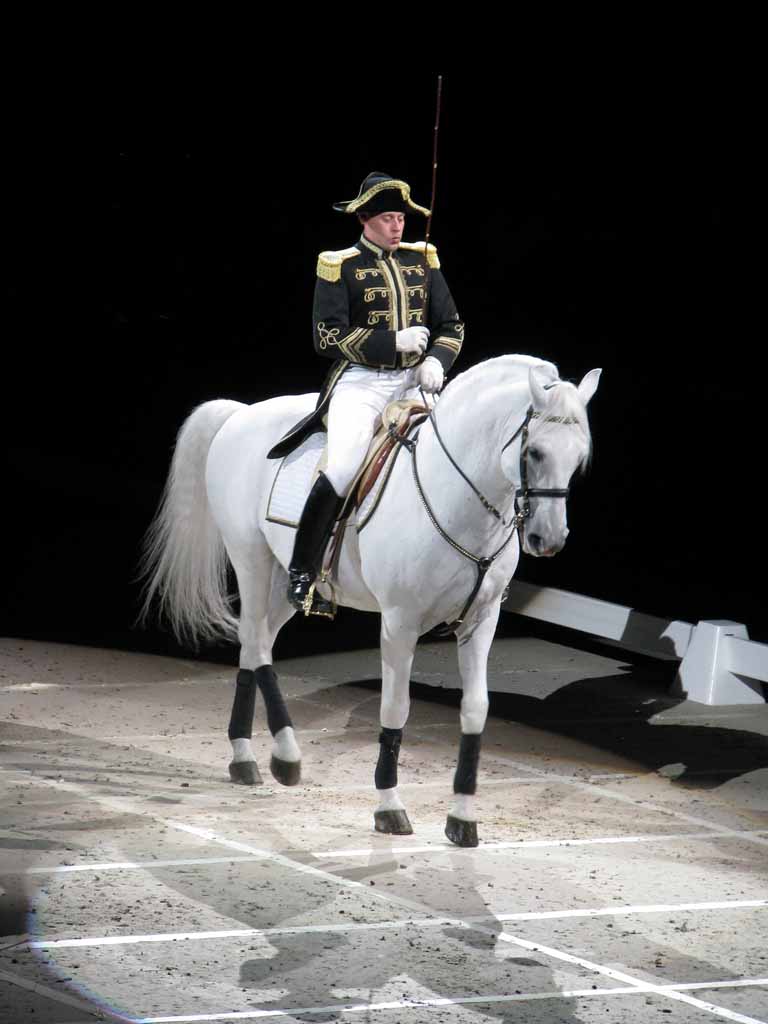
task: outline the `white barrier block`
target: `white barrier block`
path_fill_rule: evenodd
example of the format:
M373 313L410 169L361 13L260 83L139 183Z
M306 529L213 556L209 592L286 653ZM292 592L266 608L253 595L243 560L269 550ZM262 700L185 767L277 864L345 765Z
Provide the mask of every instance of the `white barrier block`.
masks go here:
M727 666L732 673L768 683L768 645L755 642L734 635L726 638Z
M730 667L730 637L748 641L747 627L743 624L724 620L702 620L696 626L689 645L678 670L678 682L687 695L688 699L708 705L765 704L761 683L735 674Z
M508 597L502 606L504 610L573 629L616 642L622 647L663 659L674 660L683 659L695 627L687 622L659 618L638 612L632 608L622 606L584 595L554 588L542 587L514 580L509 585Z

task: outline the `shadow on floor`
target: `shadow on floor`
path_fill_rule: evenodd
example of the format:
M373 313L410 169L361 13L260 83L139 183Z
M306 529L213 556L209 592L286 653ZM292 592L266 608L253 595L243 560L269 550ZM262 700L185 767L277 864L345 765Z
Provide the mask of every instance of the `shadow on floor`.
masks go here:
M590 678L567 684L544 699L512 694L490 693L489 716L542 729L548 733L565 736L635 761L640 767L653 771L667 765L681 763L686 769L675 781L691 788L712 789L730 779L768 766L768 737L738 728L682 724L656 724L649 721L654 715L680 704L684 698L671 695L669 691L674 678L675 665L657 663L653 665L627 665L625 671L609 676ZM459 708L462 691L411 683L411 698ZM363 680L346 685L378 691L381 681Z

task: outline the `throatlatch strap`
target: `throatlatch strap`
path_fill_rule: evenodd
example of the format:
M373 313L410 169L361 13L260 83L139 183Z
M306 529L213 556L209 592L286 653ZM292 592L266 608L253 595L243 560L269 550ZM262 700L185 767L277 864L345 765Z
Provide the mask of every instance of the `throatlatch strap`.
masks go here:
M256 688L254 671L240 669L237 675L235 693L228 733L229 740L251 738L254 715Z
M481 742L481 734L462 734L457 767L454 779L454 794L474 795L476 791L478 766Z
M397 784L397 772L400 747L403 733L402 729L391 729L383 727L379 737L380 750L375 772L375 787L380 790L395 788Z
M265 665L256 669L254 673L264 699L267 713L267 722L270 733L274 736L283 728L292 726L292 722L277 682L277 676L272 665Z

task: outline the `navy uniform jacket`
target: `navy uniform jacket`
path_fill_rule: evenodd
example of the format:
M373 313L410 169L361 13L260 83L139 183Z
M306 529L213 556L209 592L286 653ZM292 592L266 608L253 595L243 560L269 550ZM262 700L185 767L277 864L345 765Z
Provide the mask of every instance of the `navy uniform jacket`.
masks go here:
M336 382L350 365L362 365L375 370L405 368L418 364L422 359L417 354L396 352L396 331L422 324L430 329L430 337L425 355L437 357L447 375L462 346L464 327L441 271L435 247L430 244L427 255L429 269L428 284L424 256L424 243L402 243L393 253L382 249L363 236L354 246L344 250L323 252L319 255L313 307L313 338L316 352L334 361L313 412L291 429L269 453L270 458L284 457L314 431L320 429Z

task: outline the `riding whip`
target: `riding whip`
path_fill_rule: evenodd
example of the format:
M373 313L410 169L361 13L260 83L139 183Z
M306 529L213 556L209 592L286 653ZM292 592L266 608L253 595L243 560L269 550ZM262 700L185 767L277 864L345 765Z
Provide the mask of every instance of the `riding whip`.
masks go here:
M432 185L430 204L426 225L424 256L425 282L425 300L424 305L425 315L428 315L430 269L428 257L428 250L432 217L435 204L439 124L441 109L442 75L438 75L437 82L437 91L435 121L433 133Z

